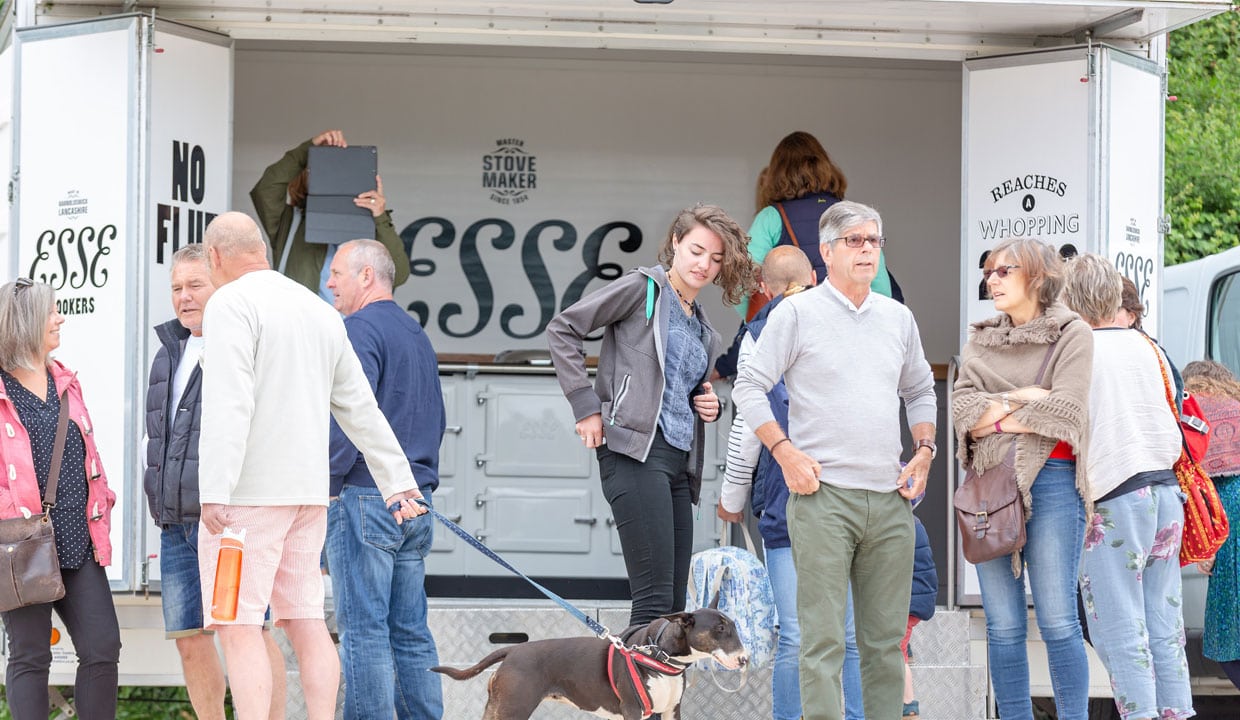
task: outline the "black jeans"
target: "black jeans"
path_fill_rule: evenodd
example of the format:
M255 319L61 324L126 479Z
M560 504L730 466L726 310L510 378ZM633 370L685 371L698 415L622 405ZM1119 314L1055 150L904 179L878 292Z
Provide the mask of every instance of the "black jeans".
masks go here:
M670 446L664 439L661 431L657 431L645 463L611 451L604 445L597 450L603 492L610 505L620 540L629 580L632 601L630 625L646 624L662 615L683 610L693 541L693 523L689 479L687 471L688 453Z
M47 720L49 707L48 680L52 656L50 645L53 609L60 616L72 640L78 659L74 696L74 703L79 717L85 720L114 720L117 706L118 667L121 643L118 623L105 570L91 558L78 570L61 570L66 594L58 601L21 608L1 614L9 644L9 659L6 676L7 700L14 720Z

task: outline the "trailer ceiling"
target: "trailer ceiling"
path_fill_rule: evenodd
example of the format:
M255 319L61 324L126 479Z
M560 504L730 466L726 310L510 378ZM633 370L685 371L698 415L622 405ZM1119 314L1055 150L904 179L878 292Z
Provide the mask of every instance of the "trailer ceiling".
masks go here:
M628 0L511 0L504 2L389 0L382 2L343 0L329 3L288 0L166 0L158 2L101 3L78 0L18 1L34 11L34 23L42 24L126 11L155 12L161 17L227 33L245 47L249 41L285 41L390 45L408 44L700 52L951 60L1085 42L1087 38L1127 48L1138 48L1157 35L1229 9L1228 1L1077 2L1070 0L1031 2L956 0L674 0L669 4L643 4Z

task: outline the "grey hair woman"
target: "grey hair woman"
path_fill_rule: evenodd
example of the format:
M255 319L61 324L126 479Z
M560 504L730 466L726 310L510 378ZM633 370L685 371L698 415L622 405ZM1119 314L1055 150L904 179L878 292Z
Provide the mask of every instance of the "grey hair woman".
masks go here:
M1179 549L1183 520L1183 503L1173 466L1181 452L1181 435L1172 405L1171 363L1153 341L1118 317L1123 292L1120 274L1110 262L1097 254L1085 254L1068 261L1063 300L1093 327L1094 349L1089 402L1090 428L1086 470L1093 509L1089 516L1080 564L1080 584L1091 641L1108 672L1114 694L1128 719L1183 718L1193 715L1189 673L1185 651Z
M65 596L53 602L25 606L0 613L8 643L6 697L14 720L44 720L47 716L47 688L51 658L52 611L59 615L72 639L78 660L74 697L79 715L86 720L111 720L116 714L120 635L105 569L111 560L110 518L115 496L109 488L95 442L92 424L75 374L50 356L60 345L60 331L65 319L58 311L51 286L23 278L0 286L0 423L6 430L0 434L0 466L8 468L7 481L0 481L0 520L41 513L50 474L60 413L67 412L69 420L56 487L56 503L50 510Z
M1001 557L976 565L986 619L991 673L1000 713L1005 720L1032 720L1026 640L1027 613L1025 581L1019 576L1027 572L1042 638L1046 643L1058 718L1084 720L1088 705L1088 664L1076 608L1077 569L1085 525L1085 481L1083 457L1088 439L1088 405L1093 339L1087 324L1057 301L1063 281L1063 262L1052 245L1036 239L1016 238L999 243L988 256L982 274L999 315L972 325L951 407L961 462L981 472L998 465L1015 444L1017 484L1025 502L1027 539L1024 548L1010 558Z

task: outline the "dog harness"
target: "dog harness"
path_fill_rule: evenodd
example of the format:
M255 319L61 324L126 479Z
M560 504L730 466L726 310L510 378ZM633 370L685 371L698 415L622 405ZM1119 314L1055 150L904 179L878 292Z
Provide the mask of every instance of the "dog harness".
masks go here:
M678 676L684 674L686 667L676 666L664 661L648 655L644 651L652 651L667 657L657 646L633 648L613 644L609 649L607 660L608 677L612 690L623 704L623 699L617 677L617 665L623 665L622 677L627 678L632 685L642 708L642 717L650 716L653 712L652 703L644 683L639 666L666 676Z

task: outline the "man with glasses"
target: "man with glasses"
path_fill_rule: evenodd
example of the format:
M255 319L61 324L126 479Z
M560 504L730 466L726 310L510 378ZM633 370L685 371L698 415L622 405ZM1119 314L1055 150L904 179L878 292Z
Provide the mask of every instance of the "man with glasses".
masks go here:
M880 215L871 207L843 200L825 211L819 224L821 250L829 270L826 284L788 298L771 314L751 358L736 380L732 398L782 470L790 492L787 517L798 584L798 605L801 628L801 691L805 719L841 719L840 671L844 660L846 603L850 579L853 588L857 644L860 649L865 715L876 719L901 716L904 675L900 644L907 625L915 531L909 501L923 492L935 447L936 400L933 379L912 313L900 303L870 291L884 243ZM783 376L790 399L787 436L773 416L765 395ZM902 470L899 401L903 401L915 445L907 465Z

